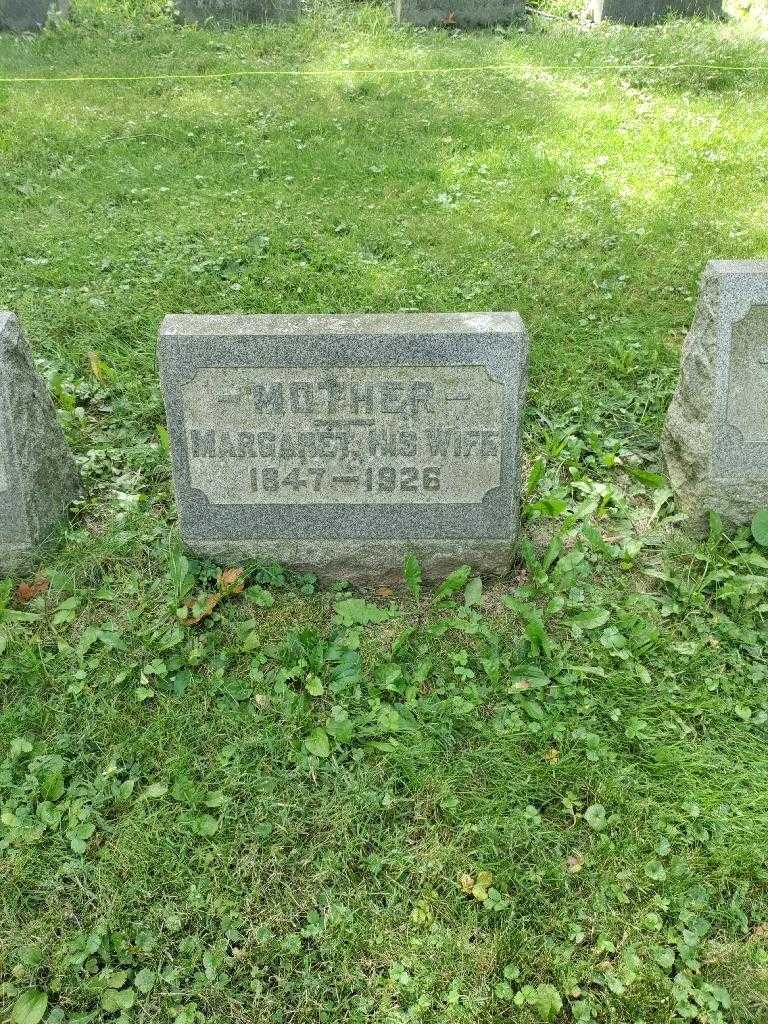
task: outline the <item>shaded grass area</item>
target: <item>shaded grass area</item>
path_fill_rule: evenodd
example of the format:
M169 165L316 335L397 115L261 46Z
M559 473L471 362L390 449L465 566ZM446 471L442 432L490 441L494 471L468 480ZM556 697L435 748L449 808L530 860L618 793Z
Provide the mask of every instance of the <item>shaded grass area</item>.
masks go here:
M660 425L705 260L765 256L768 129L764 46L726 26L672 25L660 29L452 34L396 29L379 9L329 12L290 26L220 32L98 16L33 41L0 40L0 76L214 74L232 69L510 65L502 70L429 75L268 78L0 86L0 303L21 313L89 483L91 498L41 570L51 587L24 607L4 590L2 620L0 975L8 1011L31 990L48 1020L305 1021L760 1021L766 1018L766 958L765 556L749 537L684 541L655 458ZM176 609L219 586L213 568L184 560L177 548L153 349L157 325L167 311L520 310L532 335L532 388L525 456L537 466L520 566L507 585L483 594L462 579L442 598L368 594L382 612L340 590L317 594L311 579L252 568L244 594L227 596L196 628L183 624Z

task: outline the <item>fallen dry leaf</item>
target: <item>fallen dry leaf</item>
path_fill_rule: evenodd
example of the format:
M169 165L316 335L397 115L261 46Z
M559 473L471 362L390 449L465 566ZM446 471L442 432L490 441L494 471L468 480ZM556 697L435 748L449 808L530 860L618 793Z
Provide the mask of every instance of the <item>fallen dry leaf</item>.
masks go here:
M90 350L87 355L91 371L94 377L102 383L106 377L105 370L105 366L98 351Z
M31 582L23 582L18 585L15 595L17 602L23 604L28 603L48 590L50 585L49 580L43 577L37 577Z
M520 568L513 576L512 580L514 588L519 588L527 584L530 580L528 569Z
M245 570L240 567L222 570L218 580L219 590L215 593L191 600L186 603L184 621L188 625L196 625L211 614L220 602L224 598L242 593L245 585Z
M200 600L194 600L187 603L188 614L184 621L189 625L196 625L211 614L220 601L222 596L221 593L215 593L207 596L201 606Z
M566 861L567 871L572 874L580 873L584 865L584 859L580 854L576 853L569 856Z
M479 872L476 879L468 873L462 873L459 877L459 883L464 893L472 896L480 902L485 902L488 898L488 888L494 879L490 872L484 870Z
M219 586L223 596L241 593L245 587L244 569L240 567L234 568L223 569L219 579Z

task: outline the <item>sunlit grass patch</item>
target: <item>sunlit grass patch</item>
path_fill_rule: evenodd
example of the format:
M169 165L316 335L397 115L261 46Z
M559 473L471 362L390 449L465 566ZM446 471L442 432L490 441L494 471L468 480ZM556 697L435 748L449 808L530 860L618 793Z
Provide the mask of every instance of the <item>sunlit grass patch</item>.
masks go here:
M89 487L91 500L39 567L50 588L26 602L9 580L0 591L0 859L0 1001L17 1022L98 1020L343 1022L758 1021L766 1017L766 966L765 547L752 536L685 540L658 463L658 433L705 261L766 255L767 58L758 40L729 26L675 24L648 31L531 26L528 32L453 33L394 27L383 9L315 13L294 25L221 32L81 7L73 26L34 40L0 39L0 76L148 76L291 68L335 73L291 79L265 76L0 87L0 303L21 313ZM157 327L166 312L345 312L395 310L520 310L532 336L532 388L526 415L526 541L511 579L485 591L465 573L429 594L410 564L402 591L318 591L314 579L250 565L241 593L178 548L154 352ZM478 67L499 68L447 74L357 75L353 69Z

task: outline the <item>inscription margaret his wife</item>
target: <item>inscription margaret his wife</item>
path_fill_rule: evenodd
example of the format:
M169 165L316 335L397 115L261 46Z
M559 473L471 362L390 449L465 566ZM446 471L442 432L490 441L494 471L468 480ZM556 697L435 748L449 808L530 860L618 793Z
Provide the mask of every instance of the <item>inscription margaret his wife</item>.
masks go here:
M486 491L500 483L501 387L479 398L483 367L432 368L406 367L339 370L331 376L321 368L231 371L226 369L206 369L183 389L188 415L188 451L192 484L216 503L301 501L311 503L349 502L363 503L480 501ZM421 379L430 371L433 380Z

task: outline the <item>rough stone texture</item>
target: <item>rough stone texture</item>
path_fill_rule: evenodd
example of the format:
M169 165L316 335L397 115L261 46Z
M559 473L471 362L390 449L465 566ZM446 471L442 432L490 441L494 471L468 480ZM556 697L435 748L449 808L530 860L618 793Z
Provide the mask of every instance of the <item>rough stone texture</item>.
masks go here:
M527 334L517 313L479 314L324 316L169 316L160 327L159 360L166 405L182 538L194 552L226 565L250 559L281 562L329 577L361 582L399 577L407 553L419 555L426 579L438 578L464 562L498 576L508 570L519 525L519 433L527 366Z
M26 566L38 544L47 538L66 513L67 507L80 492L79 478L73 460L56 419L56 413L45 386L35 369L28 346L15 314L0 311L0 570L5 574Z
M670 17L700 17L719 18L723 15L722 0L589 0L586 13L588 19L598 23L605 19L611 21L632 25L644 25L653 24Z
M231 24L239 24L252 22L259 23L292 19L300 14L301 0L176 0L176 6L180 19L185 22L204 22L208 19Z
M43 28L49 19L62 19L68 15L70 5L69 0L26 0L0 0L0 30L7 30L15 32L37 31Z
M726 521L735 524L748 523L757 510L768 507L768 286L768 261L711 261L704 272L696 315L683 349L679 384L668 411L662 441L662 450L670 479L681 508L688 514L691 527L698 532L706 531L709 511L719 512Z
M420 26L473 27L501 24L515 24L523 22L526 17L526 9L525 0L458 0L452 4L441 0L394 0L393 7L396 20Z

